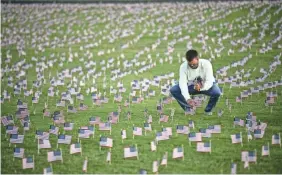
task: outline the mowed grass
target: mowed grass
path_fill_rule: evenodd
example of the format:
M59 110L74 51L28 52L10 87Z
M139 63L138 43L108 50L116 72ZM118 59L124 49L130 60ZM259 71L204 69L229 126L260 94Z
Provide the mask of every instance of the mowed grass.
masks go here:
M69 154L70 145L60 145L63 151L64 163L56 162L52 164L54 174L81 174L84 159L88 156L88 173L96 174L134 174L139 173L139 169L145 169L152 174L152 162L161 159L165 152L168 152L168 167L160 166L158 172L162 174L181 173L197 173L201 174L222 173L229 174L231 161L237 163L237 173L253 174L264 173L269 173L273 174L282 173L282 148L276 145L270 147L271 157L261 157L261 146L271 142L271 136L276 133L282 133L282 120L281 116L282 110L282 86L271 90L278 92L278 98L270 114L270 108L264 106L265 94L267 90L244 100L242 105L235 103L235 97L239 95L242 90L250 88L235 88L229 89L229 85L223 86L224 94L220 99L215 109L214 115L210 117L205 117L203 111L205 104L198 109L195 116L186 116L175 100L172 104L165 105L165 114L170 115L170 108L175 108L174 121L170 119L168 123L159 124L156 109L156 103L161 97L159 88L155 88L157 96L146 100L141 104L132 104L130 109L123 107L118 124L112 126L112 134L95 130L95 139L82 139L83 156ZM42 86L42 93L38 104L32 106L30 97L24 99L23 93L20 97L12 97L11 102L6 101L1 106L1 116L15 113L17 99L21 99L28 103L32 125L30 131L25 133L24 143L16 146L25 148L25 156L35 156L35 170L22 170L22 159L13 159L13 147L9 147L9 139L5 137L5 127L1 127L1 173L6 174L37 174L42 173L43 169L51 165L47 161L47 152L56 149L57 137L51 134L50 139L52 150L41 150L38 156L37 151L37 143L34 138L37 128L48 132L49 126L53 122L48 118L42 118L42 111L47 100L47 90L50 86L48 80L49 70L54 77L57 71L67 68L72 68L79 65L84 66L77 59L72 63L65 63L63 69L55 64L53 69L48 69L44 74L48 84ZM280 6L274 6L261 17L257 18L257 24L264 20L267 15L271 14L270 29L262 41L257 40L251 49L241 53L237 52L242 46L233 47L229 42L243 37L250 32L247 27L243 32L238 27L241 22L234 22L236 36L223 42L225 48L222 52L220 57L212 61L214 72L219 68L241 59L250 53L254 56L244 67L232 68L228 71L228 75L234 75L236 70L258 68L251 76L251 80L263 75L259 72L259 68L268 68L276 55L281 54L281 50L277 47L279 43L273 44L273 50L264 54L256 53L263 43L267 43L278 36L279 28L273 28L273 23L281 18L282 12L277 15L272 15ZM160 53L160 58L166 58L165 53L168 41L188 35L193 40L198 34L203 32L202 27L197 24L195 16L191 16L196 26L191 33L184 29L181 35L170 34L167 41L162 41L155 51L151 52L152 58L157 61L157 66L139 75L128 75L122 79L127 90L123 97L128 97L131 80L146 78L152 79L154 75L159 75L175 71L175 79L178 79L179 65L177 55L185 56L187 41L178 42L172 55L174 59L172 64L167 63L160 64L155 54ZM73 121L75 126L73 131L66 131L66 134L72 135L72 143L77 142L77 129L88 124L89 116L100 116L103 121L107 120L108 113L118 110L118 104L112 102L113 96L110 97L109 103L99 107L93 107L91 97L85 93L85 89L92 85L92 77L85 88L81 88L85 98L84 103L90 107L87 111L79 111L75 114L68 114L66 108L58 108L63 111L67 121ZM134 29L136 35L120 39L111 44L106 42L90 51L94 53L93 60L98 61L112 57L117 58L123 52L126 59L131 60L137 52L154 43L159 36L164 37L164 30L159 34L154 32L152 36L147 33L135 44L124 50L116 49L116 52L102 56L96 56L99 50L104 49L119 48L121 44L135 37L144 30L144 22ZM203 138L204 141L212 140L212 154L196 153L196 143L190 145L186 135L176 135L176 124L187 124L189 119L195 120L195 127L194 131L212 124L221 124L223 133L213 135L211 139ZM145 120L143 111L146 107L153 117L152 130L160 131L162 127L173 127L173 137L169 140L159 142L156 152L150 152L150 142L155 139L155 133L151 132L146 135L132 138L132 125L142 127ZM258 140L247 141L247 130L242 127L233 128L233 116L245 117L248 111L252 111L256 113L258 119L268 124L264 137ZM223 19L213 21L205 26L213 25L219 27L221 23L230 22L240 17L246 20L251 6L242 6L242 9L229 15ZM107 149L103 148L99 151L99 135L109 136L113 138L112 159L112 165L106 164ZM241 160L241 151L257 149L258 164L251 164L249 169L244 169ZM64 53L68 55L69 47L83 57L84 52L79 50L80 44L53 49L47 47L45 52L35 56L37 57L44 56L49 57L51 53ZM123 147L137 143L139 152L139 160L128 160L123 158ZM173 148L184 144L185 160L172 160L172 154ZM13 56L12 64L20 60L15 46L7 47L2 47L2 58L6 55L8 49ZM230 135L241 131L243 135L243 146L231 143ZM280 80L282 73L281 64L267 79L266 82ZM27 72L28 78L28 88L32 88L32 81L36 79L36 73L34 67ZM48 107L53 113L56 109L55 104L60 97L48 98ZM200 52L203 58L210 58L210 53L203 53L202 44L193 44L194 48ZM33 48L27 47L25 59L29 62L35 54ZM5 90L13 92L12 88L7 87L7 78L1 80L1 93ZM120 133L121 129L126 129L128 138L122 143ZM98 14L107 8L92 8L91 15ZM93 31L102 31L105 27L104 23L93 27ZM225 103L226 97L232 103L232 112L227 109ZM97 78L96 82L101 92L105 91L102 87L102 78ZM267 4L255 9L257 15L270 5ZM216 114L218 109L223 109L225 114L219 119ZM127 110L132 112L132 120L127 122L126 115ZM208 45L212 48L220 48L218 44L213 44L209 38ZM177 14L178 9L174 6L167 13ZM78 10L75 15L83 20L85 16ZM216 38L217 32L208 31L208 36ZM172 22L169 26L175 26L181 24L181 20ZM229 48L235 49L235 53L228 56L227 52ZM19 133L23 133L23 129L18 119L15 125L20 126ZM83 31L83 27L74 25L73 30ZM256 39L260 31L253 31L251 36ZM147 59L147 53L138 58L142 61ZM144 7L142 16L147 16L149 12ZM135 16L131 14L124 17L129 19ZM156 9L161 10L164 5L160 4ZM59 92L66 91L67 87L62 87ZM274 36L269 34L272 30L276 32ZM223 30L222 35L227 34L228 30ZM2 29L10 24L2 24ZM2 59L2 69L6 66ZM110 79L110 71L105 75ZM88 28L88 23L84 21L85 27ZM202 13L207 17L211 13ZM115 86L118 81L109 84ZM109 89L106 89L107 94L109 98ZM149 30L155 28L150 25ZM63 126L59 130L63 133ZM97 70L101 68L98 63ZM31 113L36 109L36 114ZM68 12L56 12L60 14ZM180 10L185 7L179 6ZM160 23L157 25L167 26ZM216 12L215 8L210 10ZM76 102L75 107L80 103ZM251 21L251 26L255 23ZM16 74L8 74L13 76Z

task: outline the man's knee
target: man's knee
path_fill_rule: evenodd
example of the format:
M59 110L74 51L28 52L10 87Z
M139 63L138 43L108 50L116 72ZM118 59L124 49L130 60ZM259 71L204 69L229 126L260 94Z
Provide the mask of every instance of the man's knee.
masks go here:
M176 85L170 88L170 93L172 94L176 94L180 92L180 89L178 85Z
M221 95L221 91L219 87L218 86L214 86L216 87L213 87L211 94L211 96L215 97L219 97Z

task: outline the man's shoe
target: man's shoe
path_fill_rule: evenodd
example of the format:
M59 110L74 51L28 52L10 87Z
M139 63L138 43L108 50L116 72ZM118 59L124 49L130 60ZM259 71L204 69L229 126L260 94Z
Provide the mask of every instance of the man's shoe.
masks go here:
M205 115L211 116L212 114L212 112L205 112Z

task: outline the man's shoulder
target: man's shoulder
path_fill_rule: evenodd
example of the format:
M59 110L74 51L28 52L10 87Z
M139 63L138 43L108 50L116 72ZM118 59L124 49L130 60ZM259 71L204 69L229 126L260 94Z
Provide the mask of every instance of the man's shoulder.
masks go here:
M205 59L199 59L199 61L203 66L206 65L212 64L211 63L209 60Z
M180 69L183 68L187 68L187 61L185 61L180 65Z

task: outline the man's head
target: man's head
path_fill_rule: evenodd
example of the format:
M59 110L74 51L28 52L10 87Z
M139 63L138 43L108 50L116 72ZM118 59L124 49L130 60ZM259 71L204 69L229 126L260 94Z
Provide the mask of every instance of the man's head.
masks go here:
M197 69L198 67L199 62L198 53L196 50L188 50L186 53L186 59L188 62L188 66L193 69Z

